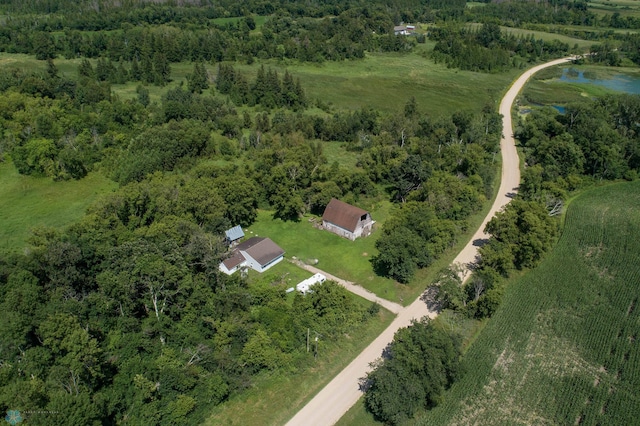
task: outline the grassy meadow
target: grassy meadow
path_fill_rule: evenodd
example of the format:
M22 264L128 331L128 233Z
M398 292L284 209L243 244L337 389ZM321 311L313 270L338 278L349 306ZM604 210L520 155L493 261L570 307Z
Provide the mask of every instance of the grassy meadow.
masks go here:
M635 424L640 415L640 348L637 343L640 332L640 312L638 308L640 284L640 181L605 186L588 191L574 199L569 207L560 241L539 267L516 279L508 289L502 305L465 355L466 373L445 396L442 404L421 417L417 424Z
M363 107L371 107L386 112L398 112L413 95L417 99L419 111L434 116L447 115L460 110L470 110L477 111L490 102L499 101L505 89L520 71L514 70L499 74L477 73L446 68L444 64L435 64L432 60L425 58L430 50L430 44L417 46L415 52L408 54L378 53L368 53L365 59L356 61L328 62L320 64L302 64L294 62L270 60L261 62L282 72L286 69L300 80L309 98L319 99L339 109L344 108L355 109ZM257 71L260 62L253 65L238 65L237 68L250 75Z
M49 178L39 178L20 175L10 162L0 163L0 251L7 250L18 250L24 246L32 228L40 226L44 226L60 228L75 222L83 216L86 208L101 194L111 191L116 188L116 184L98 173L91 173L82 180L75 180L56 182Z
M235 67L252 79L261 65L275 69L282 73L287 70L300 80L310 99L318 99L336 109L370 107L392 113L400 111L411 97L415 96L420 111L434 116L447 115L460 110L478 111L489 102L497 102L505 89L518 74L518 70L497 74L478 73L449 69L426 58L429 44L418 46L414 52L409 54L369 53L365 59L356 61L326 62L322 64L299 63L295 61L279 60L258 60L252 65L236 63ZM147 85L151 101L159 102L166 91L186 83L186 77L193 71L193 64L188 62L171 64L172 81L164 87ZM45 69L47 63L23 54L0 53L0 67L13 67L25 69ZM81 59L56 58L55 63L61 74L75 79ZM122 99L137 98L136 88L140 83L130 82L122 85L112 85L112 92ZM217 74L217 65L207 64L206 68L213 77Z

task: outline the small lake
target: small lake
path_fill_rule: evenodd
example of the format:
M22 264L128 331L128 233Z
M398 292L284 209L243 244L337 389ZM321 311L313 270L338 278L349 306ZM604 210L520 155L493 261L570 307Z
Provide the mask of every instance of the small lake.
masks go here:
M584 71L580 71L573 69L565 68L559 81L570 83L591 84L599 85L612 90L633 94L640 94L640 78L624 74L616 74L613 78L607 79L590 78L589 72L586 77Z

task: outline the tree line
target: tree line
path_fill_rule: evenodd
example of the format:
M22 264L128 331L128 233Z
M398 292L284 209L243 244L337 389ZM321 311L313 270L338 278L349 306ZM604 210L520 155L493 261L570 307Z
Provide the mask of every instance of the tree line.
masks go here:
M434 28L430 31L429 39L436 41L431 57L437 62L443 62L449 67L473 71L498 72L515 67L524 67L527 63L568 54L570 48L568 44L557 41L559 40L546 41L539 39L535 39L533 35L528 36L505 34L497 23L486 23L476 30L453 25Z
M568 105L563 115L552 108L536 109L518 124L515 135L522 147L526 165L517 197L487 224L486 231L492 237L479 249L480 260L469 282L463 287L458 272L450 269L442 271L436 282L439 288L438 299L442 306L472 317L481 318L490 316L499 306L506 279L513 271L534 267L555 242L559 227L558 218L563 211L564 204L572 192L604 180L637 179L640 166L638 119L640 115L640 97L636 95L610 95L594 100L588 100Z
M308 15L298 16L286 12L274 14L256 31L256 20L245 9L229 15L239 17L223 23L216 23L212 20L197 21L189 25L179 21L156 20L152 17L146 17L150 21L132 22L118 14L116 23L108 28L80 28L67 22L47 24L48 20L68 19L56 14L54 18L46 16L39 17L37 23L21 16L9 21L0 30L0 51L31 54L42 60L53 59L59 55L69 59L78 57L91 58L104 57L114 61L152 60L157 55L165 55L169 63L201 60L212 62L276 58L287 58L316 62L362 58L365 51L401 51L411 49L414 40L406 37L398 37L393 34L394 19L390 9L374 4L366 7L352 5L338 12L320 17ZM171 9L166 15L176 17L181 14ZM111 12L108 8L101 16L109 17ZM93 14L89 14L78 19L88 20ZM206 17L209 9L205 8L203 13ZM188 7L175 10L192 10Z

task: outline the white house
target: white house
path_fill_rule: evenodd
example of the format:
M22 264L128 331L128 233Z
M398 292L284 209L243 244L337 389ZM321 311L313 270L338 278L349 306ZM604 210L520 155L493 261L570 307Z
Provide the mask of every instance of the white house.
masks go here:
M248 267L255 270L260 273L264 272L282 260L285 252L270 239L262 237L253 237L236 246L234 250L231 252L231 256L222 262L219 267L222 272L229 275L244 267Z
M399 25L401 26L395 26L394 29L394 34L397 35L407 35L407 27L403 25Z
M415 29L415 25L401 25L397 26L394 26L394 34L397 35L409 35L414 33Z
M333 198L326 207L322 219L323 228L352 241L359 237L370 235L374 223L368 211L353 206Z

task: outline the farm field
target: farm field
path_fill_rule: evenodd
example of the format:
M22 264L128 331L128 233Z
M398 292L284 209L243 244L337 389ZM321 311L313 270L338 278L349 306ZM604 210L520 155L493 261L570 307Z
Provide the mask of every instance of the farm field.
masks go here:
M74 180L59 182L55 182L49 178L39 178L20 175L11 162L0 163L0 252L4 250L20 250L24 246L32 228L40 226L54 227L58 228L74 223L83 216L87 207L101 194L111 191L117 187L116 183L95 172L78 181Z
M535 26L545 29L550 30L554 33L567 34L574 34L595 33L610 32L622 34L632 33L636 33L640 30L634 29L619 28L596 26L563 25L555 24L539 24Z
M640 414L640 349L636 341L640 335L640 310L638 306L640 283L640 182L611 184L585 192L572 201L567 213L564 230L558 244L539 267L516 279L508 288L503 304L465 355L466 374L444 396L442 404L421 417L417 424L635 424Z

